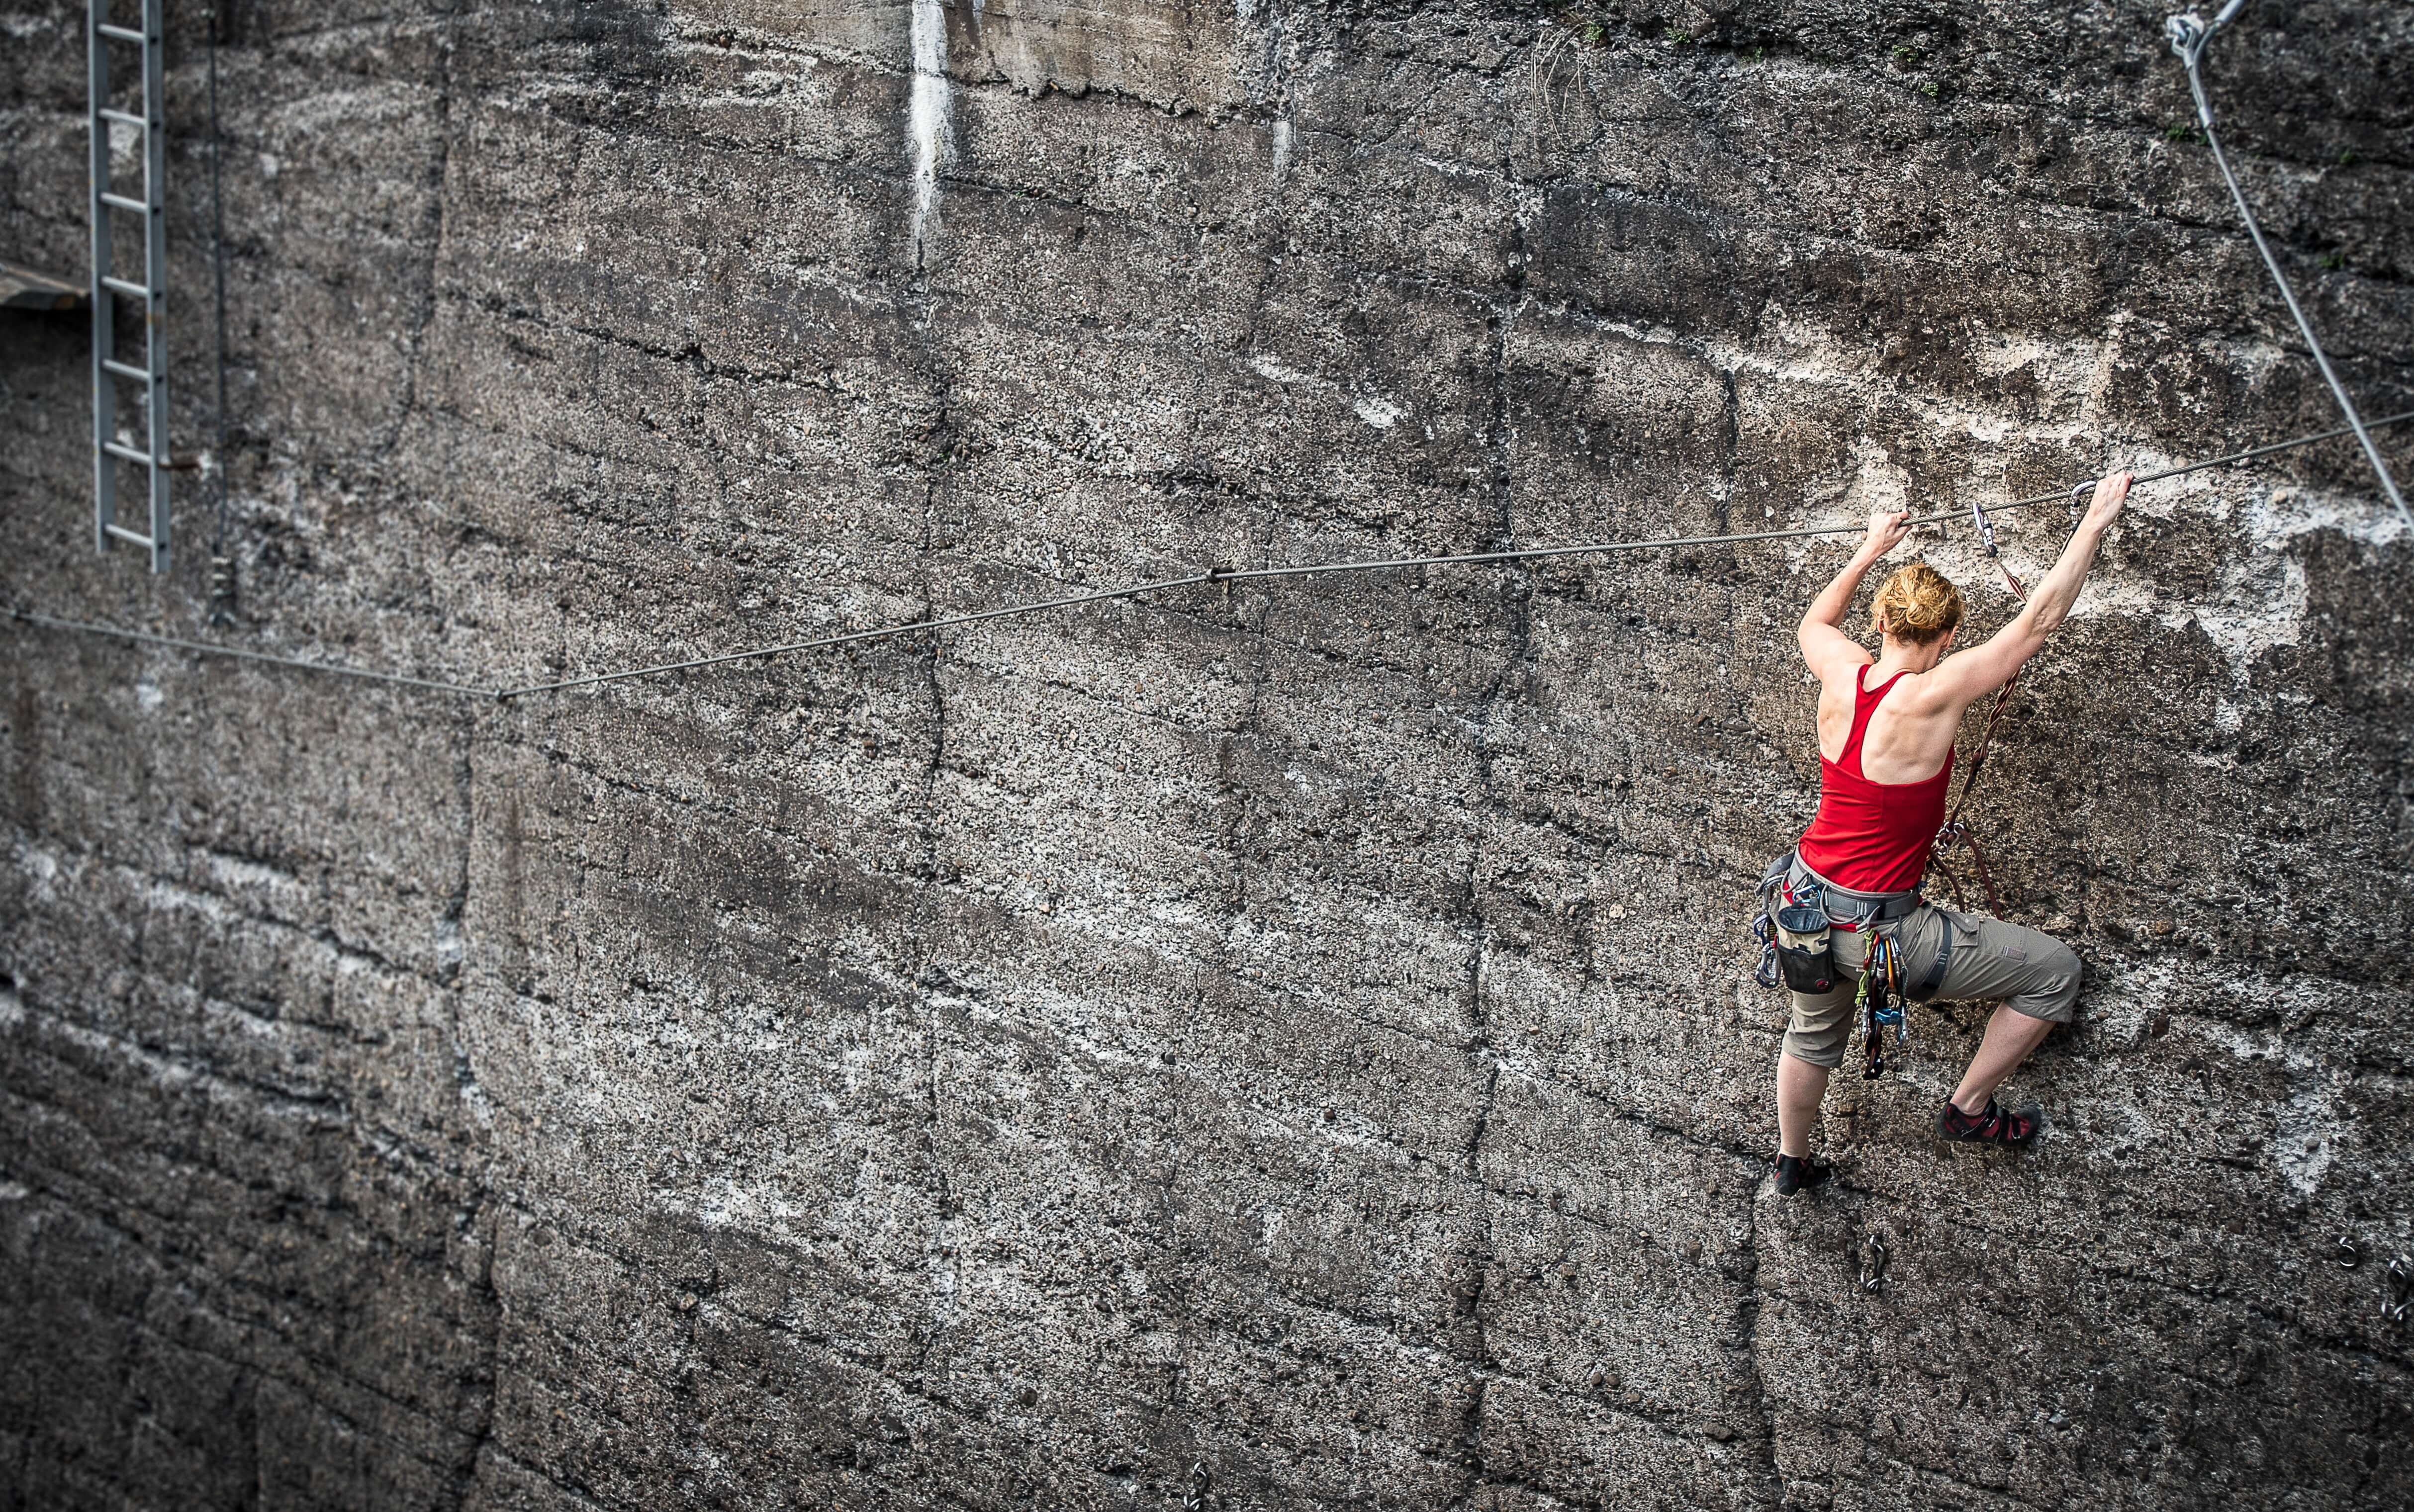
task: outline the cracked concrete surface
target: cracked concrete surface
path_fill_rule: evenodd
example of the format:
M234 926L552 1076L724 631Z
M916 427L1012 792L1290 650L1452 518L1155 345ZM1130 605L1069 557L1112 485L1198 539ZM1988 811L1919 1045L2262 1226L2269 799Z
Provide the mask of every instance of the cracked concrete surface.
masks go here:
M1810 815L1817 770L1790 626L1840 552L1807 542L1198 591L499 707L10 629L0 794L0 1505L29 1507L1170 1507L1204 1462L1217 1507L2395 1507L2408 1501L2409 1342L2377 1310L2408 1223L2407 541L2343 447L2144 492L2013 711L1977 808L2010 912L2072 940L2090 969L2080 1023L2019 1077L2054 1132L2025 1162L1941 1152L1924 1131L1984 1021L1975 1004L1919 1011L1900 1077L1830 1095L1836 1189L1786 1203L1764 1180L1779 1003L1751 986L1738 920L1758 870ZM748 4L230 7L224 71L235 628L208 630L198 488L179 480L184 550L168 579L90 552L82 326L13 312L0 331L0 592L30 608L495 685L1229 565L1751 528L2040 491L2124 457L2172 462L2333 423L2199 144L2153 6L1604 3L1591 7L901 4L816 9ZM2225 129L2320 327L2373 413L2414 407L2414 138L2402 6L2258 0L2211 68ZM7 258L82 267L82 12L16 0L0 104ZM172 337L179 440L210 435L201 33L171 15ZM2010 606L1960 531L1919 538L1989 628ZM2059 539L2042 512L2003 523L2014 566L2041 569ZM1894 1256L1879 1294L1855 1280L1870 1235Z

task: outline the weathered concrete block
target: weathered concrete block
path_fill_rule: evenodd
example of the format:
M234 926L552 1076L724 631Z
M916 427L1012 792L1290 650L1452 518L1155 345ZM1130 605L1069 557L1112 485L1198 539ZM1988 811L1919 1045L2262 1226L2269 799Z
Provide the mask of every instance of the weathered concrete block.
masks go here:
M2407 544L2346 445L2141 490L2074 615L2008 706L1975 808L2007 913L2071 941L2088 969L2081 1017L2019 1075L2051 1133L2022 1161L1937 1148L1929 1120L1984 1030L1983 1004L1929 1005L1888 1079L1840 1079L1821 1134L1844 1174L1815 1199L1778 1200L1765 1181L1780 1004L1749 984L1748 889L1816 802L1813 715L1792 632L1837 550L1808 540L1212 586L497 704L8 626L0 800L0 1504L49 1507L1168 1507L1205 1465L1215 1507L2398 1506L2414 1385L2383 1272L2407 1248ZM1771 529L2055 492L2112 464L2169 465L2335 423L2202 145L2155 7L1594 5L1572 11L916 4L239 10L221 18L228 445L218 458L202 15L170 15L172 439L223 466L238 618L206 623L213 474L178 472L175 571L91 549L84 325L52 316L0 326L0 591L12 606L497 689L1231 568ZM2310 310L2372 414L2408 405L2407 11L2343 3L2249 10L2214 69L2226 139ZM21 4L0 100L0 255L70 269L86 245L80 14ZM1915 538L1991 631L2015 603L1959 521ZM2064 529L2057 504L1998 518L2004 562L2033 579Z

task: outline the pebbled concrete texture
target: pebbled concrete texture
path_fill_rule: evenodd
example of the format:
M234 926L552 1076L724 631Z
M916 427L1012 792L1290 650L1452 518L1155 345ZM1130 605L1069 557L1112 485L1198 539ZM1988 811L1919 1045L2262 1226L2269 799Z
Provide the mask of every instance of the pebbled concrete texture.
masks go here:
M2025 1160L1940 1150L1927 1121L1976 1040L1983 1006L1918 1009L1900 1075L1830 1094L1837 1189L1789 1203L1765 1181L1780 1002L1749 983L1748 890L1816 803L1810 702L1789 632L1841 547L1797 542L1231 586L506 704L336 681L8 625L0 752L0 1505L31 1508L1173 1507L1203 1464L1216 1507L2400 1507L2413 1491L2408 1334L2378 1312L2409 1225L2407 540L2347 446L2143 491L2014 708L1975 808L2009 913L2070 939L2090 969L2080 1023L2016 1080L2053 1127ZM1607 4L1589 7L917 4L230 7L220 68L228 293L227 546L242 579L237 623L206 625L207 475L181 475L175 571L91 552L84 327L11 312L0 327L0 590L14 606L492 688L1230 565L1776 527L2043 491L2117 461L2167 464L2326 427L2334 411L2241 235L2150 5ZM2414 128L2403 6L2260 0L2213 50L2212 84L2248 188L2367 413L2414 408ZM0 98L0 257L71 274L84 266L82 11L12 0ZM198 8L175 7L170 33L176 450L213 448L205 63ZM1960 528L1916 539L1991 630L2011 603ZM2002 517L2005 559L2034 574L2060 541L2052 510Z

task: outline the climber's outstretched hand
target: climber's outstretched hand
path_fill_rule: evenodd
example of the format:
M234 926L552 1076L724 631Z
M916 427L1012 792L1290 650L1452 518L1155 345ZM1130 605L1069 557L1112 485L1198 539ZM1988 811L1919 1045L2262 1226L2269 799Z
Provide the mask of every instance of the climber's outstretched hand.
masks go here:
M1865 563L1875 563L1908 535L1910 515L1908 511L1900 510L1892 511L1881 510L1871 513L1865 538L1858 554Z
M2123 511L2127 495L2134 480L2134 474L2125 471L2106 476L2097 482L2086 517L2086 526L2100 531L2115 521Z

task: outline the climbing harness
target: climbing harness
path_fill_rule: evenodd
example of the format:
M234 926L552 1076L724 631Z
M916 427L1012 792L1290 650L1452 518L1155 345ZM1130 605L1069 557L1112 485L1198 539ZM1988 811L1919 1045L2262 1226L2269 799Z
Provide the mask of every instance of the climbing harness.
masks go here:
M2209 23L2193 10L2167 17L2166 33L2173 51L2183 62L2206 142L2239 210L2247 233L2278 289L2326 383L2392 504L2408 527L2414 527L2414 516L2369 431L2378 426L2366 426L2323 348L2248 204L2215 129L2215 116L2201 81L2200 67L2206 45L2243 10L2246 0L2229 0Z

